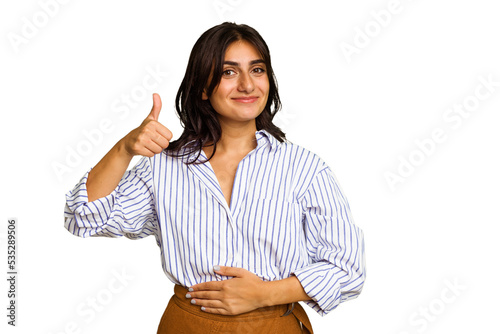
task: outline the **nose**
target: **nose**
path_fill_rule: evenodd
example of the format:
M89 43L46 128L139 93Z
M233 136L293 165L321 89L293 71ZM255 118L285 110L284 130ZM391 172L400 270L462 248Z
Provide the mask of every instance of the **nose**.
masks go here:
M249 73L244 72L240 74L239 78L238 87L238 91L246 93L250 93L254 90L255 86L252 78Z

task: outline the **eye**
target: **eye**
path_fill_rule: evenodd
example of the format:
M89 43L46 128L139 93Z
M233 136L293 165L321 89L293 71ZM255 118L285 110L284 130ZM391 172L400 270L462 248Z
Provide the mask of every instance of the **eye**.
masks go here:
M254 72L258 74L265 73L265 69L260 67L256 67L258 68L253 69Z
M230 76L235 74L235 71L231 69L227 69L223 71L222 74L224 76Z

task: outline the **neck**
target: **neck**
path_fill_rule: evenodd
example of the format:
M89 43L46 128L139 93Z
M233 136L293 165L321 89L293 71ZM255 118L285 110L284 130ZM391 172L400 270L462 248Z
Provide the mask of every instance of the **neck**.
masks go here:
M257 131L256 127L255 120L243 123L239 122L228 122L220 118L221 133L221 137L217 144L217 153L248 153L256 147L256 143L255 132ZM210 146L209 149L210 153L214 146Z

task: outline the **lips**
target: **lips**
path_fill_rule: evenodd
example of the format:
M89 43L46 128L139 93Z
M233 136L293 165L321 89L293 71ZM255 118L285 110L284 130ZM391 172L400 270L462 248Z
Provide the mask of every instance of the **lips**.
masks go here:
M234 101L242 103L252 103L256 101L257 101L258 97L252 96L248 96L250 97L244 97L232 98Z

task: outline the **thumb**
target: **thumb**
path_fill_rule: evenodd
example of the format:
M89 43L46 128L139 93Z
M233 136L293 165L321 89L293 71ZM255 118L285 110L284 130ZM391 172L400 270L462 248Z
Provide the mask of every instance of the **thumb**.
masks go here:
M148 118L158 121L159 114L161 110L162 104L159 94L155 93L153 95L153 106L149 115L148 114Z

